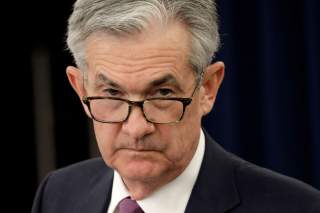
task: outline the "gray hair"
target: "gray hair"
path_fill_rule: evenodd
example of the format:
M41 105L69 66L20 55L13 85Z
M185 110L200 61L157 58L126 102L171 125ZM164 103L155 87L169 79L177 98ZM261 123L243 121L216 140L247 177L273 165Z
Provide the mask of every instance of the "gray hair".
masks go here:
M67 38L67 44L70 51L74 58L77 65L81 69L86 69L85 45L85 41L92 33L100 31L115 35L129 35L147 30L148 25L155 20L161 24L165 24L170 20L177 20L186 25L191 37L191 41L190 64L199 77L205 68L209 65L214 55L218 49L220 40L218 30L216 9L214 0L77 0L74 5L74 9L69 19Z

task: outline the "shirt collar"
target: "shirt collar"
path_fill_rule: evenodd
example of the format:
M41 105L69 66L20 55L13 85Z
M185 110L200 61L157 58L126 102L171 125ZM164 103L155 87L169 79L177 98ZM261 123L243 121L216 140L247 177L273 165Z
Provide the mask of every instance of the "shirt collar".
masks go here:
M197 149L192 159L189 164L183 172L177 177L173 180L167 184L163 186L155 192L146 198L142 200L137 201L141 208L146 212L159 213L166 212L183 213L186 207L199 172L203 158L205 149L205 139L203 131L201 129L200 133L200 137ZM130 196L120 176L116 170L113 181L113 183L111 199L108 210L108 213L114 213L119 202L124 198Z

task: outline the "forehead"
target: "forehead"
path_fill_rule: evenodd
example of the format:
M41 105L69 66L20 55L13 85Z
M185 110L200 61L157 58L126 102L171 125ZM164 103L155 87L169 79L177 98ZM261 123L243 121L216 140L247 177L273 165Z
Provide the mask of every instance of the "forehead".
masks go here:
M86 60L88 67L89 76L97 76L97 73L103 73L110 78L125 76L127 81L139 78L147 79L153 76L166 75L170 74L176 77L178 81L184 78L185 75L189 75L192 71L189 65L190 41L190 36L184 25L177 22L173 22L164 27L151 26L144 32L137 34L122 36L109 35L102 32L92 34L86 41Z

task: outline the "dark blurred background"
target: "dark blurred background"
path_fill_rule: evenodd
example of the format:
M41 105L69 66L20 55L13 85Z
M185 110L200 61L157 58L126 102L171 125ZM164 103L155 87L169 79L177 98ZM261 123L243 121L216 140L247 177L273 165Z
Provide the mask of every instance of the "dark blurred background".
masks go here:
M248 1L220 0L217 2L221 25L222 46L217 58L224 61L226 65L226 76L213 111L204 121L204 125L214 138L228 150L237 154L247 160L279 172L299 179L320 189L320 17L319 13L320 1L314 0L274 0ZM67 19L71 12L73 1L69 0L42 1L33 0L22 2L15 2L10 6L2 6L8 13L2 20L4 56L2 85L3 89L2 113L6 126L3 130L3 156L5 156L3 171L9 176L7 184L12 195L6 194L14 202L9 204L12 212L30 212L33 198L39 182L47 172L97 155L94 139L90 129L90 123L82 110L80 102L68 83L65 73L66 66L74 63L64 45Z

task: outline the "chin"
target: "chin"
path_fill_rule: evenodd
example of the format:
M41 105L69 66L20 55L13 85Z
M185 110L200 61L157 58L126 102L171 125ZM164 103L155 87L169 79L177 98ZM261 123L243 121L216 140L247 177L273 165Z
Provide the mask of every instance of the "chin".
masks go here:
M121 177L128 179L136 180L145 181L158 178L164 175L168 174L169 170L173 167L172 163L166 159L162 153L153 151L141 152L124 150L117 153L117 155L111 163L113 168L118 171Z
M158 164L160 163L156 163L148 161L137 161L133 160L121 168L118 169L118 171L123 178L129 179L137 181L146 181L154 179L160 177L167 172L167 170L165 166L161 165Z

